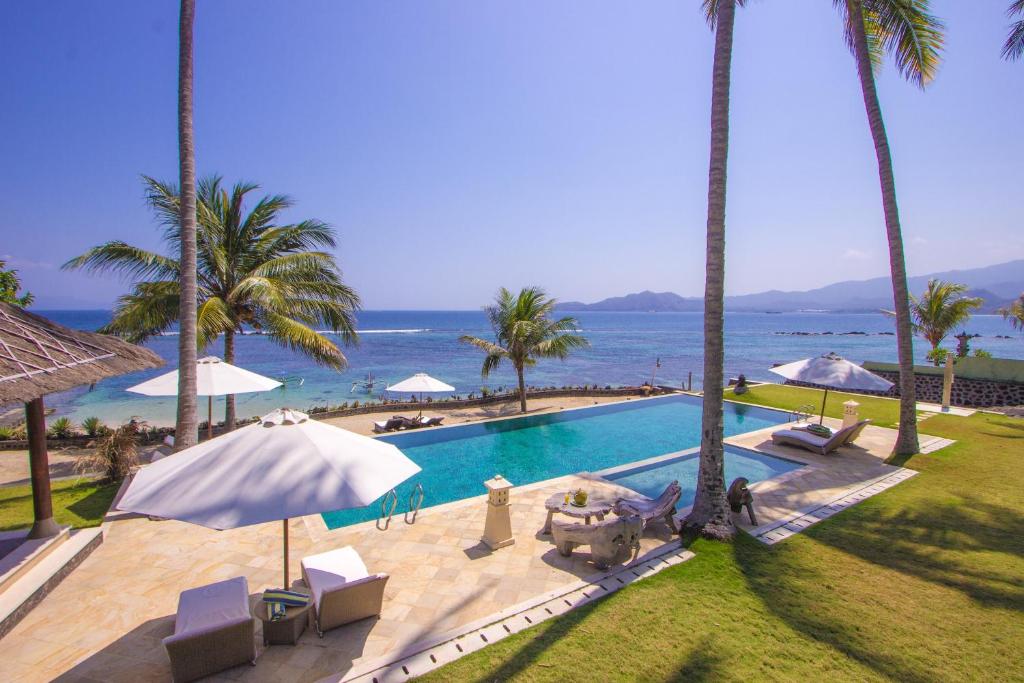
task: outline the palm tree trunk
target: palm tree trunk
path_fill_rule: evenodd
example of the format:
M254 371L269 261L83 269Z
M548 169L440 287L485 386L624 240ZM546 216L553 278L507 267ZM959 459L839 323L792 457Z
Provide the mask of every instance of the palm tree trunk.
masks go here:
M195 182L195 166L193 140L193 35L195 0L181 0L179 34L179 83L178 98L180 182L180 218L181 240L180 267L180 291L179 378L175 441L175 449L180 450L196 444L198 440L196 359L197 355L196 207Z
M226 395L225 400L225 432L230 432L235 429L236 417L235 395ZM224 361L230 364L234 364L235 360L235 332L227 329L224 333Z
M521 366L517 366L516 369L518 378L518 382L520 402L520 408L522 413L527 413L526 390L524 372L524 368Z
M913 336L903 246L891 156L871 64L863 18L862 0L850 0L850 13L854 50L864 103L874 144L878 166L889 250L900 373L900 415L898 436L894 449L894 455L909 455L919 452L916 416L915 377L913 367Z
M704 307L704 362L702 428L700 456L696 495L692 511L687 519L687 526L699 528L702 534L711 538L728 539L735 535L735 531L727 501L724 476L723 387L724 343L723 331L726 179L728 149L730 77L735 7L735 0L721 0L718 7L714 54L706 254L706 281Z

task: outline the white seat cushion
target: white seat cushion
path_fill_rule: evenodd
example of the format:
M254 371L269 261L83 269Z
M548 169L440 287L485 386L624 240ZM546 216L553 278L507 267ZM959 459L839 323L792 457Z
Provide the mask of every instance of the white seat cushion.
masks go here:
M824 446L830 439L817 436L805 431L789 430L782 430L773 433L773 436L782 436L791 438L802 441L811 445L819 447Z
M316 555L305 557L301 563L316 605L319 606L324 592L340 588L348 583L367 577L369 572L356 550L349 545L341 548Z
M184 591L180 595L175 624L175 635L200 631L234 622L241 618L249 617L248 592L246 577L236 577L224 581Z

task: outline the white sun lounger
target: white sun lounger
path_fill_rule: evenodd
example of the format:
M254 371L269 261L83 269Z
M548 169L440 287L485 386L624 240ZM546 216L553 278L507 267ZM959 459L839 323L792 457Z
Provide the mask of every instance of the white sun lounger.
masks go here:
M822 437L803 430L795 430L789 429L777 431L772 434L773 443L779 445L796 446L819 454L826 455L844 445L851 443L858 437L870 420L864 420L838 431L830 437Z

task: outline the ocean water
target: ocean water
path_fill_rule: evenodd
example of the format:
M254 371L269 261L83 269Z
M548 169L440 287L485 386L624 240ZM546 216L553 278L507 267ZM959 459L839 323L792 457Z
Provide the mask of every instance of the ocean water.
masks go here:
M257 373L289 380L283 390L237 396L238 410L241 417L256 416L283 405L300 408L379 399L379 389L372 394L352 386L369 373L392 384L417 372L428 373L454 386L459 394L514 386L515 378L510 366L501 368L485 381L480 376L482 352L457 342L460 335L490 336L482 311L364 311L359 314L360 345L343 349L350 364L342 373L323 368L259 335L247 335L237 339L236 363ZM702 351L702 315L698 313L629 313L583 312L575 314L592 347L575 352L567 361L543 360L527 372L527 383L536 386L593 384L635 385L651 379L658 358L655 382L681 386L692 372L694 389L701 387ZM733 313L726 314L726 372L729 377L742 373L755 380L775 380L768 370L775 362L786 362L833 351L857 363L866 360L895 361L896 347L892 321L882 314L793 313L789 314ZM167 368L118 377L48 398L48 406L78 422L92 414L112 424L136 415L157 426L174 423L175 398L148 398L125 392L127 387L176 367L177 336L169 335L152 339L147 345L168 360ZM972 341L972 347L986 349L997 357L1024 358L1024 340L1000 316L973 316L966 330L982 336ZM39 311L58 322L79 329L95 330L109 320L109 311ZM917 339L914 356L923 364L927 344ZM219 343L203 353L222 355ZM215 410L222 412L223 399L215 399Z
M398 488L398 513L407 510L409 495L418 483L424 487L424 508L485 493L482 482L499 473L517 486L578 472L595 471L695 447L700 444L701 399L692 396L675 395L510 419L401 433L380 438L394 444L423 470ZM787 422L787 414L754 406L727 404L724 416L725 435L733 435ZM364 508L325 513L322 517L330 528L376 519L380 512L379 501ZM743 469L743 475L755 482L773 475L766 470Z

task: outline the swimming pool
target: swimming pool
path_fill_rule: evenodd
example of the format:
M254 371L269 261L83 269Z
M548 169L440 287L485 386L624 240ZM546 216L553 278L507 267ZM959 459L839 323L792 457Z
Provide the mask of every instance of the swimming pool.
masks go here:
M695 495L700 453L694 452L651 464L603 475L604 478L639 492L653 499L661 494L672 480L678 480L683 493L676 508L684 508L692 505ZM801 468L805 464L726 445L725 450L725 480L727 485L738 477L744 477L753 483Z
M484 494L483 481L499 473L518 486L583 471L592 472L700 446L701 398L685 395L673 395L494 421L398 433L380 438L397 446L423 470L400 487L397 514L403 511L414 486L418 483L425 489L424 508ZM726 402L723 425L727 436L776 425L788 421L785 413L764 408ZM325 513L322 518L331 529L378 518L380 510L379 502L368 507Z

